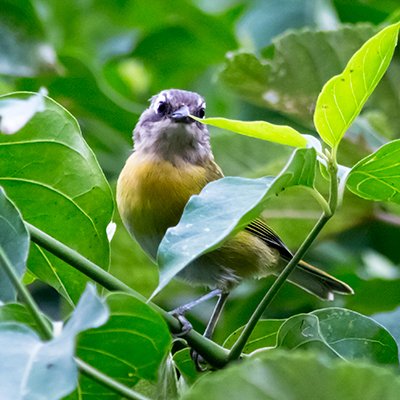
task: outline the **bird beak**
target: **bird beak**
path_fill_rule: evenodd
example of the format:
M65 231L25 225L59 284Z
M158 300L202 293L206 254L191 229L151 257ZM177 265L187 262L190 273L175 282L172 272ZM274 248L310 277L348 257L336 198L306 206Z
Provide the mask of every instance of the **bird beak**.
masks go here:
M171 119L175 121L176 122L180 122L189 123L194 121L189 117L189 115L190 113L188 108L185 104L171 114Z

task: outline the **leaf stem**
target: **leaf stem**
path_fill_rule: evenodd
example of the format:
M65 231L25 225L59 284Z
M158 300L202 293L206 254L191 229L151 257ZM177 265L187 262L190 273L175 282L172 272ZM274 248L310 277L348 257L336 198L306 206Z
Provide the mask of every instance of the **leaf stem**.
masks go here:
M126 398L134 400L150 400L149 398L131 389L115 380L78 358L74 358L81 372L88 377L98 382L98 383L111 389L115 392Z
M11 263L4 251L0 245L0 259L1 265L4 271L12 283L18 294L25 304L30 313L34 319L42 336L46 340L51 339L53 335L52 330L48 323L40 311L38 307L26 287L21 283L19 278L16 273L14 268Z
M251 316L236 342L232 347L229 354L229 360L234 360L239 358L250 336L259 320L268 306L273 300L299 262L303 257L322 229L335 212L338 202L338 182L337 173L336 152L331 152L328 163L328 170L330 177L330 182L329 203L322 197L316 197L320 203L324 211L313 228L290 261L279 275L272 285ZM315 190L315 194L320 193Z
M163 309L152 302L148 302L146 298L106 271L80 254L34 226L25 222L31 236L31 240L40 246L52 253L102 286L111 291L121 291L131 295L141 301L145 302L162 316L169 326L172 333L181 333L181 327L176 318ZM214 342L202 336L196 331L192 329L183 337L188 343L192 347L212 365L216 367L223 367L226 363L228 359L228 351Z

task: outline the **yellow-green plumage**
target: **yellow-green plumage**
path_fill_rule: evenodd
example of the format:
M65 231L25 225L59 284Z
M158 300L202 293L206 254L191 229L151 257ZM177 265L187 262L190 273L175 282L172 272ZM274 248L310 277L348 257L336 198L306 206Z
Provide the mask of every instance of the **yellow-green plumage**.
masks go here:
M192 195L199 193L206 184L223 176L222 172L215 162L210 148L208 131L204 125L195 122L188 117L189 113L194 114L204 105L204 100L195 93L175 90L162 92L153 99L150 108L143 113L135 130L135 151L129 158L119 177L117 187L117 202L121 217L126 227L148 254L155 260L158 247L167 229L178 223L187 202ZM199 258L180 272L178 276L193 284L222 289L226 293L244 278L251 277L259 278L271 274L277 274L292 256L290 252L280 239L260 218L250 224L246 229L224 243L222 247ZM344 283L308 264L301 261L288 280L323 299L333 299L333 292L344 293L352 293L352 289Z

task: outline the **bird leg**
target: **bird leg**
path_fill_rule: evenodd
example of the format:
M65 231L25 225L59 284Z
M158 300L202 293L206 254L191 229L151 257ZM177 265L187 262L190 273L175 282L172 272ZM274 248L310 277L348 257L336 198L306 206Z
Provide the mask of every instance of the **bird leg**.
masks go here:
M172 315L180 322L181 326L181 332L174 335L180 337L186 335L192 328L192 324L185 318L185 313L193 308L198 305L216 296L222 296L222 292L221 289L215 289L202 296L201 297L181 306L180 306L173 310L169 312Z
M212 314L205 330L203 336L209 339L211 339L213 335L216 326L222 313L223 308L226 302L229 292L222 292L222 290L219 294L219 298L216 304ZM206 370L206 367L204 367L205 360L195 350L191 349L191 357L195 364L197 370L201 372Z

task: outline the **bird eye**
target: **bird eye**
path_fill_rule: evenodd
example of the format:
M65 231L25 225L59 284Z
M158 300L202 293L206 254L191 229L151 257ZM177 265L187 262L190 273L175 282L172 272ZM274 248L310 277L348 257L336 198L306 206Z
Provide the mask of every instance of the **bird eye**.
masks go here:
M205 108L200 108L202 109L199 109L198 113L198 117L200 118L204 118L205 116Z
M167 111L168 110L168 106L167 102L160 102L157 108L157 113L160 114L164 115Z

